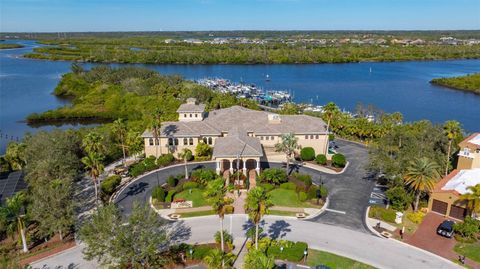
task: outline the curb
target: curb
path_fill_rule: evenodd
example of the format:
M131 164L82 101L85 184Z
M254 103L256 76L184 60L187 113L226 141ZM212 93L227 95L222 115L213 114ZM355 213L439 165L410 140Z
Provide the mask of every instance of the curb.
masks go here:
M323 213L325 212L325 211L328 207L330 200L328 196L327 195L326 201L324 205L322 207L316 214L310 215L307 217L300 220L309 220L315 218L319 216Z
M371 233L376 236L384 239L388 239L380 234L379 232L374 229L369 225L368 224L369 212L371 206L368 206L364 217L364 221L365 225L370 232Z

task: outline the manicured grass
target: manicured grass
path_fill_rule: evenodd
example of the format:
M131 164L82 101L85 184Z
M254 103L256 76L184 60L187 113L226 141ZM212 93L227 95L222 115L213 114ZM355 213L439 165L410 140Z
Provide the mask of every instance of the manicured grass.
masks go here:
M473 260L477 262L480 262L480 242L476 242L474 243L459 243L455 246L454 250L458 253L467 257L468 258Z
M332 268L340 268L361 269L369 269L374 267L365 264L345 257L336 255L331 253L317 250L309 250L309 253L307 257L307 264L310 266L322 265L326 265Z
M183 218L195 217L202 216L213 215L216 213L212 210L208 210L206 211L191 212L185 213L179 213L182 219Z
M181 198L189 201L193 201L193 207L198 207L203 206L210 205L209 201L204 197L203 190L197 189L191 189L191 193L190 194L190 190L185 190L177 194L175 194L174 198Z
M301 202L298 197L298 194L293 190L284 189L280 188L278 188L269 192L271 195L271 199L273 203L275 206L296 207L318 207L308 202Z
M391 209L387 209L382 207L375 206L371 206L370 208L369 215L370 218L374 218L377 219L382 220L389 223L394 223L395 221L396 215L396 211L390 208Z

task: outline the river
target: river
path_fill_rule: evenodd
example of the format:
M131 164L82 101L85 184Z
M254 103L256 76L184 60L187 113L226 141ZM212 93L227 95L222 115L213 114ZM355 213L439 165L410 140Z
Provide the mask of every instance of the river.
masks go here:
M378 108L387 112L401 111L407 121L426 119L439 123L452 119L459 121L467 131L480 131L480 96L432 85L428 82L433 78L464 75L469 73L480 72L480 60L449 60L441 61L370 63L286 65L141 65L164 74L180 74L189 80L210 77L224 78L237 82L253 83L265 89L288 90L293 93L296 102L324 104L332 100L342 108L353 111L358 103L371 104ZM4 42L24 44L25 48L4 50L0 50L0 153L3 153L8 141L21 139L26 132L33 132L40 129L51 129L55 126L31 127L25 124L24 119L30 113L43 111L67 105L68 101L57 98L51 94L62 75L70 70L71 62L32 60L20 57L25 53L30 52L37 44L30 40L12 41L8 40ZM83 126L67 124L60 127L66 128ZM271 80L267 82L264 77L268 74ZM87 69L92 64L85 64Z

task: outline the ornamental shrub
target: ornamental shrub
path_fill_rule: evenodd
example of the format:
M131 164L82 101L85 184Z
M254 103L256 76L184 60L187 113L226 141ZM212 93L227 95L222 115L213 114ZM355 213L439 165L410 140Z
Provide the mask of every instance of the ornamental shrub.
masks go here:
M302 191L298 193L298 197L301 202L305 202L307 199L308 198L307 193L306 193Z
M280 186L280 188L290 190L296 190L296 186L297 188L296 184L295 184L292 182L285 182L287 183L282 183Z
M261 173L259 177L260 181L266 183L278 184L289 181L288 180L287 175L285 170L280 168L268 168L263 171L263 173Z
M101 191L105 194L109 196L113 194L116 188L120 185L121 181L121 177L118 175L114 175L112 176L111 176L102 181L100 185Z
M217 175L215 171L216 170L203 168L204 169L197 169L192 171L191 175L191 179L201 185L205 186L207 183L208 182L216 179L218 175Z
M480 232L480 221L473 218L469 216L467 216L464 220L463 222L457 223L454 225L454 229L456 233L457 233L464 238L469 239L475 239L476 235Z
M159 157L158 157L157 161L157 165L160 166L166 166L172 163L175 159L173 155L174 154L164 154Z
M156 159L154 156L150 156L146 158L143 161L144 167L145 165L145 170L148 171L153 170L157 168Z
M229 234L227 230L225 230L223 231L224 243L227 244L232 244L233 242L233 236L230 234ZM217 231L214 235L214 239L217 244L221 244L221 236L220 231Z
M176 186L178 182L176 177L172 176L169 176L167 179L167 184L172 188Z
M327 163L327 159L326 155L322 154L318 154L320 155L317 155L315 159L316 163L322 165L326 165Z
M412 202L412 196L408 194L403 186L399 186L390 189L385 192L385 194L390 203L392 209L399 211L403 211L407 209L408 205Z
M160 202L164 202L166 194L164 189L160 186L155 186L153 190L152 191L152 199L154 199Z
M421 223L425 215L426 214L420 211L416 211L418 212L410 212L406 214L406 217L411 221L414 223L419 224Z
M194 189L199 187L199 184L197 182L193 182L192 181L184 183L182 187L183 187L183 190Z
M304 161L311 161L315 159L315 150L311 147L304 147L306 148L302 148L300 152L301 159Z
M396 211L390 208L388 209L382 207L376 206L371 206L369 212L369 216L370 218L374 218L388 222L393 223L395 222L396 216Z
M232 205L226 205L225 208L225 214L233 214L234 212L234 206Z
M345 167L346 163L346 159L344 155L340 154L334 154L332 157L332 164L334 167L338 167L341 168Z
M304 183L305 183L306 188L309 188L312 184L312 180L310 175L308 174L295 173L293 176L298 180L303 182Z
M142 174L146 171L146 168L143 162L142 162L135 164L129 167L129 173L132 177L136 177Z
M213 151L211 147L209 145L202 142L199 142L195 149L195 157L204 157L211 156Z

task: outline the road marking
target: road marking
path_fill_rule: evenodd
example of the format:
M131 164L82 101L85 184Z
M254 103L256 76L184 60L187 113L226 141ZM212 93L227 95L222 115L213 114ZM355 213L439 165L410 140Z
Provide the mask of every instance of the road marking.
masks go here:
M298 264L295 266L299 267L304 268L310 268L312 267L308 266Z
M324 210L326 211L342 214L346 214L346 212L345 211L341 211L327 208L327 209Z
M370 198L385 199L386 199L386 198L385 194L377 193L371 193Z

